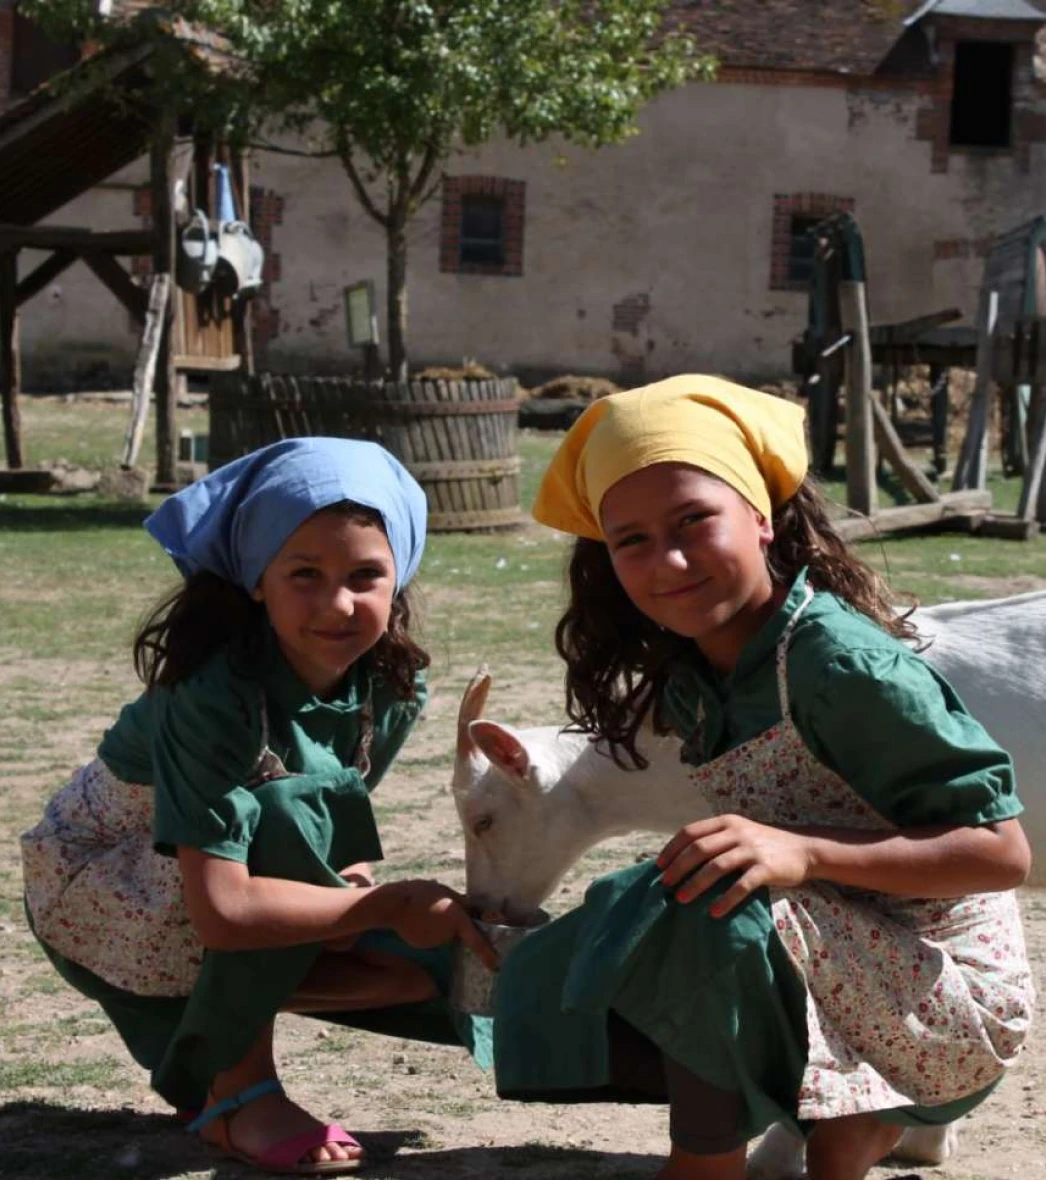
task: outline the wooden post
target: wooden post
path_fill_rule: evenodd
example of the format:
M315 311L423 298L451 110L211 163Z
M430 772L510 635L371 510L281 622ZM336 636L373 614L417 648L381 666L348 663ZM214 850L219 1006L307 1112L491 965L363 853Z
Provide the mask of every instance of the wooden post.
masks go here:
M867 516L874 511L877 503L877 491L875 481L875 455L872 402L872 370L865 287L863 282L844 280L839 283L839 298L843 331L852 335L846 353L846 400L847 504L852 509Z
M238 298L234 300L232 309L234 346L240 357L240 369L249 376L255 372L252 321L253 299ZM231 165L234 188L238 194L240 218L250 226L249 158L246 151L237 151L231 154Z
M986 486L988 430L992 381L993 339L998 317L998 291L982 291L977 318L978 339L975 389L970 405L967 426L953 478L953 490L981 489Z
M14 470L23 468L20 411L18 401L21 381L17 303L17 249L0 254L0 398L2 409L7 468Z
M1016 513L1017 517L1029 521L1046 522L1046 431L1046 386L1038 385L1032 387L1028 418L1030 439L1028 463L1026 467L1023 487ZM1033 341L1034 348L1033 357L1038 350L1040 332L1035 327Z
M166 311L171 295L170 275L160 274L152 277L145 323L133 376L132 411L126 435L122 466L133 467L139 451L155 382L156 367L165 320Z
M941 365L932 365L930 369L932 440L934 466L938 476L942 475L947 465L947 427L950 375L950 369Z
M163 324L156 365L155 392L156 414L156 483L165 488L173 488L176 482L176 401L178 382L174 359L175 318L178 298L167 298L162 317ZM171 184L174 135L174 119L168 112L161 116L150 150L150 177L154 236L153 257L153 272L155 276L166 275L172 285L175 244L175 223Z

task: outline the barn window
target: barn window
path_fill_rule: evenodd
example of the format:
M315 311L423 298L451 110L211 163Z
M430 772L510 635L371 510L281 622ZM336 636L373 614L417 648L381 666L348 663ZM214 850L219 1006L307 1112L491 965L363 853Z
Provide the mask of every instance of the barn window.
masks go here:
M444 176L440 245L440 269L445 272L519 277L523 272L523 236L525 213L525 182L490 176Z
M461 205L461 226L459 240L459 263L465 266L472 265L502 267L505 259L505 201L503 197L484 195L463 195Z
M954 146L989 147L1009 147L1011 142L1014 48L1011 43L966 41L956 43L950 131L950 143Z
M816 241L812 230L823 218L816 216L793 214L790 221L789 234L788 279L790 283L807 285L812 280Z

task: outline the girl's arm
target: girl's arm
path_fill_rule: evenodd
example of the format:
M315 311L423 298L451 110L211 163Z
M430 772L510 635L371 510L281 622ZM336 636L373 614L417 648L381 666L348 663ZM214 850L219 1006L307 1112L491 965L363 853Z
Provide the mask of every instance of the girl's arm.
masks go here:
M245 864L212 856L187 846L179 846L178 853L188 913L198 935L207 949L227 951L270 948L331 941L380 927L396 931L411 946L430 947L460 939L491 968L497 967L497 956L470 919L459 895L435 881L411 880L370 887L346 888L319 886L278 878L251 876Z
M726 915L757 889L765 886L794 887L815 879L901 897L953 897L1015 888L1026 879L1031 863L1030 851L1019 821L1012 819L976 827L929 826L884 833L818 827L777 828L734 815L724 815L686 825L664 848L658 860L665 886L676 889L677 900L686 903L700 896L726 875L739 874L738 878L709 908L714 917Z

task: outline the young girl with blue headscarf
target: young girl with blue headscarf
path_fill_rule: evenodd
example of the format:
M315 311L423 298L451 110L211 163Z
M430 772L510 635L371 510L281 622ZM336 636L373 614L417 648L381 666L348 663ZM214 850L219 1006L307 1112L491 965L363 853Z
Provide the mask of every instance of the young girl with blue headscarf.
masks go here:
M430 880L374 884L368 863L382 857L369 797L411 729L424 703L427 654L412 640L408 585L420 564L426 533L425 495L406 470L376 443L316 438L282 441L233 462L170 498L145 523L177 565L185 581L145 624L135 642L135 661L147 690L123 710L91 761L49 803L43 820L22 838L27 916L48 957L68 982L101 1005L159 1093L190 1118L190 1130L263 1171L336 1175L358 1166L363 1150L340 1126L322 1124L285 1097L272 1056L273 1019L283 1009L402 1035L471 1043L472 1026L446 1009L447 944L460 937L493 967L496 960L454 892Z

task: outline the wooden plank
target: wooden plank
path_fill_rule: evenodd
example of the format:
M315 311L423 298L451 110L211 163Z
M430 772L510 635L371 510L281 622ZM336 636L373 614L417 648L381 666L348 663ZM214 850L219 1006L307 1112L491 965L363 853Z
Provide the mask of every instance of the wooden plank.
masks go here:
M161 274L151 278L144 328L133 373L131 414L124 442L123 466L133 466L139 453L155 381L155 375L167 305L171 292L171 275Z
M848 542L877 536L881 534L916 530L977 514L989 512L991 505L990 491L974 490L944 495L936 502L883 509L867 517L855 516L832 522L835 531Z
M932 442L935 469L939 477L945 471L947 464L947 427L949 400L950 369L939 366L931 366L930 374L931 390L930 398L931 406Z
M958 308L950 308L897 323L870 325L869 335L871 344L896 344L914 341L925 332L961 319L962 313Z
M121 264L110 255L86 253L82 255L84 262L111 292L139 324L144 324L148 300L143 290L135 284Z
M867 515L874 511L877 499L872 401L872 368L869 338L865 287L863 283L844 279L839 285L839 298L843 332L851 334L851 342L846 349L847 389L846 401L847 411L846 441L847 457L847 501L850 508Z
M18 318L16 294L17 288L17 251L13 250L0 254L0 402L2 406L3 428L7 466L11 469L20 469L24 467L22 447L19 399L21 379Z
M226 356L217 357L176 353L173 357L174 367L181 372L228 372L238 370L241 366L241 357L237 354Z
M970 405L967 426L953 478L953 491L976 488L983 489L986 484L987 454L987 429L989 413L989 397L992 380L993 354L993 337L997 323L998 305L998 293L982 288L977 319L978 333L977 364L975 386Z
M37 267L25 278L19 282L16 291L16 305L20 306L33 297L76 261L78 256L75 252L67 250L58 250Z
M1039 523L1033 519L1024 519L1018 516L998 516L986 514L971 525L971 531L977 535L1004 539L1025 541L1034 539L1040 532Z
M44 250L72 250L79 254L89 253L115 255L147 255L151 252L152 234L149 230L135 229L111 231L94 231L83 228L46 225L21 226L4 223L0 225L0 249L25 248Z
M232 303L232 322L233 350L245 371L251 375L255 370L253 335L252 299L237 299ZM239 200L239 209L242 220L250 226L249 153L245 150L231 152L231 168L233 181Z
M174 363L175 320L177 301L174 297L173 277L176 242L176 229L172 195L172 175L174 171L175 117L169 112L163 112L159 117L150 148L150 185L153 219L153 273L171 276L171 297L167 300L163 316L163 328L156 366L155 389L156 425L156 483L166 486L176 483L176 403L179 378Z
M888 414L874 394L871 399L876 441L884 457L891 465L905 489L919 502L934 502L940 498L938 491L930 481L910 460Z
M1031 407L1031 441L1022 492L1016 512L1018 518L1027 521L1036 521L1044 519L1039 515L1040 495L1046 483L1046 389L1041 387L1035 391Z

